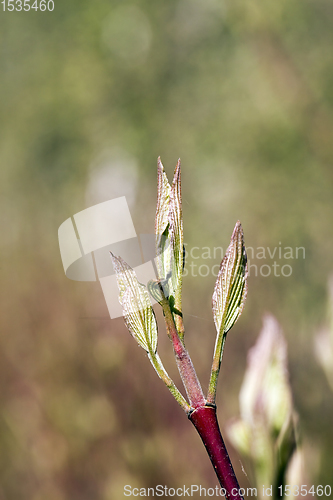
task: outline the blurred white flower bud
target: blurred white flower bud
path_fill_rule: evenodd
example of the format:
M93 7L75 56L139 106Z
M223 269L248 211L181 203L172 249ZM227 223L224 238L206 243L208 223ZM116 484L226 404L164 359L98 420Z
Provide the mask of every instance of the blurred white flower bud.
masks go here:
M287 359L287 346L278 323L273 316L267 315L264 319L262 330L256 343L249 352L247 367L239 397L241 418L229 423L227 429L228 435L235 448L252 460L259 497L262 489L258 487L264 485L277 487L275 478L280 477L279 470L284 474L293 455L295 444L295 440L291 389L288 378Z
M328 324L323 329L319 331L315 337L314 342L315 354L318 361L322 367L330 384L332 391L333 389L333 276L331 276L328 283L329 300L328 301Z

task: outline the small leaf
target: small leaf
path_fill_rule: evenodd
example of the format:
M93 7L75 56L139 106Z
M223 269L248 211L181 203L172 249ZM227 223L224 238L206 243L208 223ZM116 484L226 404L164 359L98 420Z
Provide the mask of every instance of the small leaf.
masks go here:
M168 280L168 295L174 297L176 305L180 310L181 304L181 286L184 256L183 253L183 223L182 218L181 195L180 161L179 159L173 177L172 187L169 183L160 158L158 158L158 191L157 206L155 222L157 264L159 280Z
M165 279L170 271L171 265L171 251L169 233L170 222L169 219L169 211L171 187L165 173L163 165L159 156L158 161L158 177L157 200L157 204L155 220L156 248L156 256L158 275L160 279Z
M134 271L123 259L115 256L110 252L114 268L117 276L117 280L119 291L119 300L123 308L123 313L126 325L131 334L144 349L149 353L156 353L157 347L157 326L155 316L151 304L148 292L145 286L139 282Z
M169 296L169 289L168 285L167 280L163 281L159 280L150 280L147 284L147 288L150 294L156 302L160 303L162 302L164 298Z
M157 236L161 236L165 231L169 223L169 204L171 191L171 187L168 180L162 163L159 156L158 161L158 176L157 199L157 204L155 222L155 232Z
M243 231L239 220L235 227L232 235L230 244L222 261L215 285L212 301L214 321L218 334L226 334L238 319L243 309L247 293L247 259L243 237Z
M212 304L214 320L217 331L210 379L207 397L207 401L212 404L215 404L218 377L227 333L237 320L243 309L247 292L247 258L243 238L243 231L239 220L235 226L228 249L221 263L214 290L212 300Z
M170 233L171 245L173 253L171 276L175 300L175 307L181 310L181 293L182 277L184 256L183 233L182 202L181 204L181 178L180 161L179 159L174 174L171 190L169 218L170 224Z
M179 391L165 369L157 353L157 324L146 287L139 283L134 270L121 258L115 256L110 252L114 268L116 273L119 292L119 300L122 305L125 322L132 336L136 339L140 346L144 348L148 354L148 357L158 375L163 381L177 401L188 415L191 408L183 396ZM153 287L156 283L151 284Z

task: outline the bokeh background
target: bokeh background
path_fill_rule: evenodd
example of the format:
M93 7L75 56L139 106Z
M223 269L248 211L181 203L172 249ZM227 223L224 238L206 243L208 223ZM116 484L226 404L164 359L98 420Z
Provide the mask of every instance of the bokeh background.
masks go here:
M146 487L160 484L172 487L195 484L215 487L216 477L198 436L149 363L144 352L129 335L121 319L110 320L99 283L69 281L63 271L56 232L63 221L75 213L101 201L126 195L137 233L153 232L156 197L156 159L160 155L170 178L179 156L182 160L183 200L185 239L196 260L189 253L183 298L187 345L203 385L207 387L215 334L211 310L211 297L215 279L211 271L206 277L191 271L190 264L213 266L219 263L219 256L209 256L204 248L227 247L236 220L241 219L247 245L253 248L305 248L305 257L289 259L266 256L250 260L259 267L250 272L248 298L243 315L229 335L219 383L218 410L222 430L229 419L239 414L238 396L246 365L246 355L260 331L263 315L269 311L279 320L288 343L290 380L300 424L300 439L305 451L308 484L333 484L333 398L325 375L314 356L313 337L327 320L327 279L333 271L333 3L329 0L171 0L167 1L55 0L54 12L0 12L0 223L1 227L0 466L0 500L117 500L123 497L123 485ZM160 313L159 353L177 384L181 386ZM242 471L241 457L228 445L241 485L251 485ZM292 267L290 276L274 276L272 262ZM261 275L259 266L268 265Z

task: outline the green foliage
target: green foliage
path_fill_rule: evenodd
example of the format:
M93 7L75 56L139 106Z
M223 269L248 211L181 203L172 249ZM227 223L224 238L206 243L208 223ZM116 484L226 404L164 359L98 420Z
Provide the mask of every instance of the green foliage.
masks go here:
M166 282L168 289L167 296L172 309L176 309L181 313L181 296L183 265L183 225L181 195L180 160L179 160L175 170L172 186L169 183L162 164L160 158L158 158L158 183L157 204L155 222L156 246L156 257L159 279Z
M123 309L123 314L127 328L140 345L145 349L147 353L156 353L157 347L157 325L148 292L145 286L139 283L135 273L131 267L120 257L116 257L111 253L113 265L116 272L119 291L119 299Z
M214 321L216 328L219 337L225 335L231 328L240 316L244 306L247 293L247 259L243 235L243 231L239 220L235 227L231 238L231 242L222 261L215 285L212 301Z

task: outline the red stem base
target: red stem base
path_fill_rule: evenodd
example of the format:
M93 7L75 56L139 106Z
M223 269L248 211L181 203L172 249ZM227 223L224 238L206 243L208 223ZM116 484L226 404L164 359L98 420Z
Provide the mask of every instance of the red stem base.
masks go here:
M226 448L218 424L215 407L206 405L196 409L188 416L198 432L205 446L221 486L225 491L225 495L227 499L236 500L244 500L239 492L240 488L236 477Z

